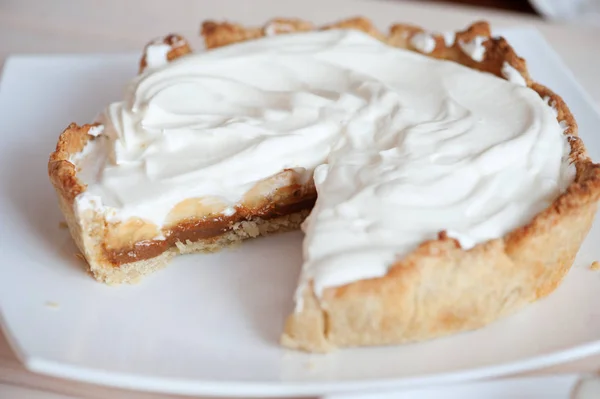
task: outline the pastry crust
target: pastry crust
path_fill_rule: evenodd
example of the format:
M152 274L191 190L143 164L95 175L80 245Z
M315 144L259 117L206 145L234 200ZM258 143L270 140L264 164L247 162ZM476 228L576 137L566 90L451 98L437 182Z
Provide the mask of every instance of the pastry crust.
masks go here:
M528 224L500 238L482 243L467 251L461 249L457 241L440 232L439 239L422 243L417 249L391 267L385 276L325 289L321 297L317 298L310 283L302 293L302 308L289 315L281 341L287 347L314 352L325 352L337 347L399 343L424 340L481 327L552 292L569 270L576 254L592 223L600 195L600 166L590 160L577 133L576 122L563 100L547 88L531 80L525 62L503 38L491 38L488 23L479 22L456 34L452 44L447 45L443 35L432 33L436 47L425 55L454 62L502 77L503 66L507 63L520 73L527 84L556 109L558 120L563 124L571 146L570 161L576 166L576 178L566 191ZM50 179L56 190L71 233L97 279L110 283L130 282L164 265L177 253L211 251L248 237L297 228L307 212L266 220L250 217L235 228L215 238L178 244L155 258L115 266L107 263L101 250L107 222L90 211L81 221L75 216L74 199L87 188L78 180L75 167L69 160L72 155L80 152L88 141L96 139L87 133L93 125L79 126L72 124L63 132L48 165ZM208 49L269 35L291 33L316 29L311 23L296 19L275 19L261 27L247 27L227 22L205 22L201 28ZM395 47L418 51L410 40L417 34L426 33L422 28L404 24L393 25L387 34L380 33L366 18L352 18L319 29L359 29ZM167 56L169 61L190 51L186 42L181 37L169 36L161 42L173 46ZM484 57L478 62L464 52L460 44L472 41L483 36ZM140 71L144 70L146 63L142 57Z
M439 239L422 243L417 249L391 267L385 276L353 282L342 286L326 288L318 299L310 283L301 295L303 305L288 317L281 340L283 346L313 352L325 352L338 347L392 344L425 340L481 327L551 293L567 273L593 221L600 196L600 166L591 161L577 133L577 124L564 101L549 89L533 81L528 73L525 60L519 57L504 38L491 38L489 23L477 22L455 35L451 45L447 46L442 34L430 33L437 45L427 56L448 60L501 77L504 63L508 63L521 74L527 84L557 110L557 120L564 124L571 148L570 159L576 168L576 178L566 191L528 224L500 238L482 243L467 251L462 249L457 241L440 232ZM352 18L320 29L344 28L361 30L395 47L418 51L411 43L412 36L426 32L422 28L405 24L394 24L387 35L382 34L365 18ZM207 47L212 48L264 35L264 30L227 23L206 22L203 26ZM479 63L461 49L460 43L470 42L479 36L485 38L481 44L486 48L483 58Z

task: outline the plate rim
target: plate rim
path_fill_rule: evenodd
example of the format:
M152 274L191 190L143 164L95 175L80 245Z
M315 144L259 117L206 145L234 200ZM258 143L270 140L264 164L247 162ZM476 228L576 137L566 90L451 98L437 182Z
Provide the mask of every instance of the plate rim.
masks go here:
M551 353L496 365L443 373L430 374L423 377L415 377L372 379L358 381L306 382L269 382L223 381L171 378L113 372L40 359L34 357L18 356L28 370L49 376L112 387L137 391L191 396L196 395L208 395L222 397L279 397L320 396L334 394L377 390L377 391L410 389L454 384L510 375L556 365L568 361L573 361L588 356L600 353L600 339L592 342Z

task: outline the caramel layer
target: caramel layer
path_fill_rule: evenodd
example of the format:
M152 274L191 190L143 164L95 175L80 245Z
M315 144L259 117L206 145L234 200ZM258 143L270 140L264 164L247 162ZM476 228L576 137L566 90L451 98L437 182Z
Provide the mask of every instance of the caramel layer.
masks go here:
M135 243L133 247L116 249L105 249L105 255L110 263L117 267L123 264L152 258L161 254L179 242L194 242L205 239L215 238L231 230L234 224L240 222L248 220L254 217L259 217L263 219L270 219L295 213L308 209L312 209L317 198L312 196L307 198L303 198L296 202L284 204L272 204L251 212L240 210L231 217L221 216L212 219L206 218L198 220L190 220L182 222L171 228L166 232L164 240L144 240Z

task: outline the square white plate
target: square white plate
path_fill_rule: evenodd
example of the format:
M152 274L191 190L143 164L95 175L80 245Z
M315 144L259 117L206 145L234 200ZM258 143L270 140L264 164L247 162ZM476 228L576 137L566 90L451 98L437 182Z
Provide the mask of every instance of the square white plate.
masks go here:
M72 121L87 123L109 102L120 98L123 85L136 73L138 55L83 55L75 56L13 56L7 61L0 89L0 208L1 222L0 301L4 330L28 369L50 375L137 389L189 394L235 395L288 395L321 394L353 390L407 387L463 381L540 367L600 352L600 273L587 269L592 261L600 258L600 226L597 222L580 253L573 271L556 293L517 314L481 330L425 343L392 347L344 350L324 356L285 351L277 343L285 316L292 308L292 297L300 265L300 232L247 242L242 248L217 254L179 257L168 267L135 286L110 287L97 283L84 273L67 230L58 228L62 218L46 173L46 160L63 128ZM533 77L563 95L579 122L581 133L594 159L600 159L599 117L585 94L539 34L530 30L509 30L505 35L528 60Z

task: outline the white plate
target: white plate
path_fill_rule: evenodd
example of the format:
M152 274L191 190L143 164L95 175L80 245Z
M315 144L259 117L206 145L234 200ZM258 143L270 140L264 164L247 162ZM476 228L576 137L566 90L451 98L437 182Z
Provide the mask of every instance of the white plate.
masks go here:
M66 230L58 228L62 218L46 174L46 162L60 131L70 122L86 123L108 102L119 99L123 85L137 70L137 55L82 55L78 56L17 56L7 61L0 90L1 233L0 302L5 331L21 359L30 370L51 375L123 387L175 393L225 395L291 395L320 394L360 389L402 387L462 381L536 368L600 352L600 273L587 269L592 260L600 259L600 227L597 222L578 257L577 265L554 295L533 305L518 314L478 331L425 343L393 347L345 350L325 356L282 350L277 343L285 315L293 308L291 299L299 269L301 233L291 233L246 243L239 249L218 254L179 257L167 268L135 286L108 287L97 283L84 273L74 254L76 250ZM534 77L562 94L580 122L581 133L594 157L600 159L599 117L591 103L537 32L526 30L510 30L506 36L528 60Z

